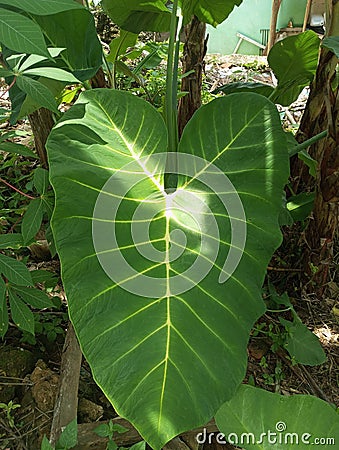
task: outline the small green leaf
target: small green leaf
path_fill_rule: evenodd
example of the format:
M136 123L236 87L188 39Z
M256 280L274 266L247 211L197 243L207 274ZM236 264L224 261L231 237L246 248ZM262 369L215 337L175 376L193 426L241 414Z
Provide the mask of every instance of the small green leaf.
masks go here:
M280 323L284 325L288 333L288 335L285 348L291 356L295 358L297 362L301 364L313 366L321 364L326 361L326 356L323 349L320 344L319 339L302 323L298 317L292 322L286 320L279 316Z
M339 57L339 36L329 36L331 37L327 37L322 40L322 47L328 48L330 50L335 54L338 59Z
M36 159L37 155L31 150L26 146L21 144L10 142L1 142L0 145L0 151L8 152L10 153L14 153L22 156L34 158Z
M0 77L3 78L10 77L8 76L12 76L14 75L12 71L1 68L0 69Z
M0 310L2 310L4 306L4 301L3 301L5 297L6 291L6 286L4 281L2 277L0 275Z
M62 51L66 50L66 47L51 47L47 49L49 50L48 51L52 57L53 58L54 58L58 57L61 53Z
M133 79L140 85L142 85L142 79L131 70L123 61L117 60L115 63L116 69L120 72L129 77Z
M250 92L260 94L266 96L264 97L269 97L275 89L273 87L267 84L255 82L235 82L233 83L229 83L218 88L213 91L212 94L216 94L220 92L224 93L225 95L233 93L246 92Z
M48 219L51 219L54 207L54 196L53 192L51 192L46 195L45 193L42 197L41 196L43 202L44 208L44 212L46 212Z
M117 450L118 448L117 444L112 440L110 440L109 442L108 440L107 446L107 450Z
M0 254L0 272L12 283L17 284L21 286L32 286L33 284L32 279L30 273L25 265L21 262L7 256Z
M44 107L54 112L58 113L57 106L53 95L48 88L38 81L32 79L23 75L17 77L17 84L20 89L27 94L32 97L32 99L38 103L40 107Z
M110 429L108 424L101 424L93 430L95 434L96 434L101 437L109 437L111 433Z
M14 290L17 295L25 302L38 309L53 308L55 307L46 293L36 288L22 287L16 286L12 286L11 290Z
M11 69L16 70L17 70L18 67L25 58L27 56L25 53L21 53L19 54L14 54L6 58L6 62Z
M316 177L317 163L317 161L311 157L307 151L305 150L303 150L298 153L298 158L301 160L308 166L310 175L314 177Z
M294 156L297 152L297 150L296 150L299 144L296 140L294 135L292 132L288 131L289 132L285 132L286 139L287 141L288 153L290 157Z
M52 287L56 285L58 278L55 273L47 270L42 269L40 270L34 270L30 272L33 280L34 284L39 283L48 283L44 285L47 287Z
M46 239L48 243L50 252L52 257L54 257L55 256L57 252L55 246L54 238L52 230L50 224L46 229L45 236L46 234ZM50 216L49 219L50 221Z
M62 92L60 97L58 97L58 102L61 103L71 103L74 99L75 97L81 89L79 85L78 87L71 89L66 89Z
M28 18L16 12L6 9L0 8L0 42L10 49L14 51L40 55L50 58L42 32L39 26Z
M120 35L116 38L111 41L110 46L110 53L107 58L108 61L113 63L116 61L117 57L125 53L129 47L133 47L135 45L138 35L124 30L120 30Z
M289 297L287 293L285 291L283 294L279 295L273 285L269 281L268 285L270 297L270 300L274 303L279 306L282 305L289 308L293 308L292 304Z
M8 329L9 320L6 296L6 286L1 276L0 277L0 335L3 339Z
M268 61L270 66L278 80L278 84L274 92L272 99L275 103L278 103L284 106L288 106L296 100L304 87L310 84L315 74L318 62L318 57L320 40L316 33L312 31L307 31L300 34L288 37L276 43L272 48L268 56Z
M331 405L320 399L309 395L298 395L284 396L246 385L241 385L235 395L219 409L215 417L218 429L223 433L228 442L247 450L270 450L275 449L291 450L300 449L305 450L315 445L317 439L333 438L333 443L339 442L339 416ZM203 433L197 435L198 440L203 438ZM325 444L324 448L331 448Z
M49 67L39 67L37 68L29 69L24 72L26 75L39 76L56 80L61 81L72 83L80 83L80 82L72 73L68 72L65 70L57 68Z
M9 298L9 302L11 310L11 315L14 322L18 327L19 329L27 331L34 335L34 317L32 312L20 298L16 294L12 289L8 289Z
M52 93L48 88L38 81L32 79L23 75L17 78L17 84L20 89L28 95L30 95L34 101L38 103L40 107L43 107L49 109L54 112L58 113L58 109L54 98Z
M6 234L0 235L0 249L7 249L9 248L14 249L18 249L22 247L23 245L23 239L21 234L17 233L10 233Z
M112 427L112 430L117 433L122 434L128 431L128 428L125 427L116 423L114 423Z
M20 105L19 118L22 118L30 114L41 107L41 103L29 95L25 95L22 91L18 90L19 93L17 98L19 103L18 108ZM53 96L55 100L59 96L64 87L65 82L62 82L42 77L35 81L37 81L46 88L52 93L52 98ZM19 102L20 94L24 96Z
M25 71L27 69L32 66L48 59L48 58L43 56L37 55L31 54L33 55L29 55L21 64L21 60L19 65L16 69L21 72Z
M56 14L60 12L75 9L81 9L84 7L76 2L72 0L1 0L1 4L13 6L24 11L32 14L41 15L47 15Z
M62 448L61 449L67 448L68 449L74 447L77 443L77 422L75 418L74 420L69 423L62 432L58 442L57 441L56 449Z
M130 447L130 450L145 450L146 446L146 443L144 441L140 441L142 442L139 442L135 444Z
M294 221L301 221L306 219L309 215L313 209L315 194L314 192L306 193L308 192L303 192L289 198L286 206Z
M40 168L36 168L34 172L33 182L34 186L38 193L42 195L46 193L49 185L49 175L48 170Z
M31 201L23 217L21 230L23 238L25 244L29 244L39 230L40 229L43 217L43 202L41 198L38 198Z
M41 446L41 450L54 450L50 443L49 442L46 436L44 436L43 439Z

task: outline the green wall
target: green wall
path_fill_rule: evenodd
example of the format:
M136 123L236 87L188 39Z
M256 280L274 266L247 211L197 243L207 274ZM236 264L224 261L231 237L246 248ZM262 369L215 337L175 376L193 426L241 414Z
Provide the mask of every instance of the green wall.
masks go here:
M231 54L233 51L238 41L236 34L238 32L261 43L261 38L260 29L269 29L271 16L272 0L244 0L239 7L235 7L233 11L227 19L216 28L209 26L207 32L209 33L208 52L212 53ZM291 18L294 26L302 26L307 0L282 0L278 18L278 28L286 27ZM259 48L243 40L237 53L244 54L259 54Z

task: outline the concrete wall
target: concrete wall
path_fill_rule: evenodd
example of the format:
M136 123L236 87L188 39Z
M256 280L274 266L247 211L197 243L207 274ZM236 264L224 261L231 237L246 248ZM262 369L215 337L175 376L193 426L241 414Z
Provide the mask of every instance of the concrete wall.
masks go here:
M234 9L228 18L216 28L208 26L209 39L208 50L209 53L231 54L233 51L238 41L236 34L238 32L260 43L261 39L260 29L269 29L271 16L272 0L243 0L242 4ZM289 21L292 20L294 26L301 26L303 22L307 0L282 0L278 18L278 29L286 27ZM259 55L259 48L243 40L237 53Z

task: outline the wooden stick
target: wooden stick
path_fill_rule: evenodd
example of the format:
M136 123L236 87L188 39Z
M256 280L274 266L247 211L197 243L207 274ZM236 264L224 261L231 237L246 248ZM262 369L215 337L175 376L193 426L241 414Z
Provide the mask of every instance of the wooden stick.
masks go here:
M307 3L305 13L303 25L302 30L303 33L306 29L307 24L311 8L312 4L312 0L308 0Z
M95 428L108 421L102 421L97 423L81 424L78 425L78 445L72 450L106 450L107 438L103 438L94 433ZM118 417L111 420L116 423L128 429L128 431L122 434L117 434L114 436L114 440L118 446L129 446L141 441L142 437L138 433L127 420ZM219 432L213 419L205 426L182 434L181 437L185 440L191 438L206 429L206 434ZM172 449L185 450L184 443L176 437L169 443L165 447L168 450Z
M64 427L77 417L78 391L82 354L74 330L73 325L69 322L62 355L58 394L55 406L50 436L50 442L54 447Z
M267 55L274 44L276 36L277 19L281 3L282 0L273 0L272 7L272 12L271 16L270 29L268 42L267 47L266 53Z

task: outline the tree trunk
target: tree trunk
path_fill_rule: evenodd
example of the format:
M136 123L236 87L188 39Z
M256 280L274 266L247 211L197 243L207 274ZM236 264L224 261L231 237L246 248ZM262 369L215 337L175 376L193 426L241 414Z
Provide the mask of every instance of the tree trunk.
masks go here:
M280 7L281 3L282 0L273 0L272 7L271 19L270 24L270 29L268 43L264 53L267 55L274 44L275 42L276 36L277 20Z
M181 90L188 93L180 99L179 105L178 118L179 135L180 137L185 126L195 112L201 105L202 74L203 68L203 62L206 52L206 47L207 39L205 39L206 28L206 24L201 22L195 15L192 20L185 28L185 41L183 59L183 73L194 71L183 79Z
M47 109L41 108L28 115L29 120L32 130L35 144L35 148L40 159L41 166L46 169L48 168L48 163L47 154L45 146L47 139L54 124L52 113Z
M332 84L338 59L333 53L325 48L321 48L320 57L316 75L311 87L309 97L297 136L299 142L303 141L324 130L328 129L328 137L314 144L310 149L310 154L318 163L317 175L315 182L316 194L313 215L305 232L305 237L307 249L304 253L304 267L309 275L312 275L312 291L315 284L317 293L321 295L325 285L329 280L329 268L333 259L333 246L338 223L339 189L339 89L332 90ZM335 36L339 34L339 0L328 0L328 20L327 24L328 34ZM313 182L298 161L292 168L292 178L301 179L303 183L310 186Z

